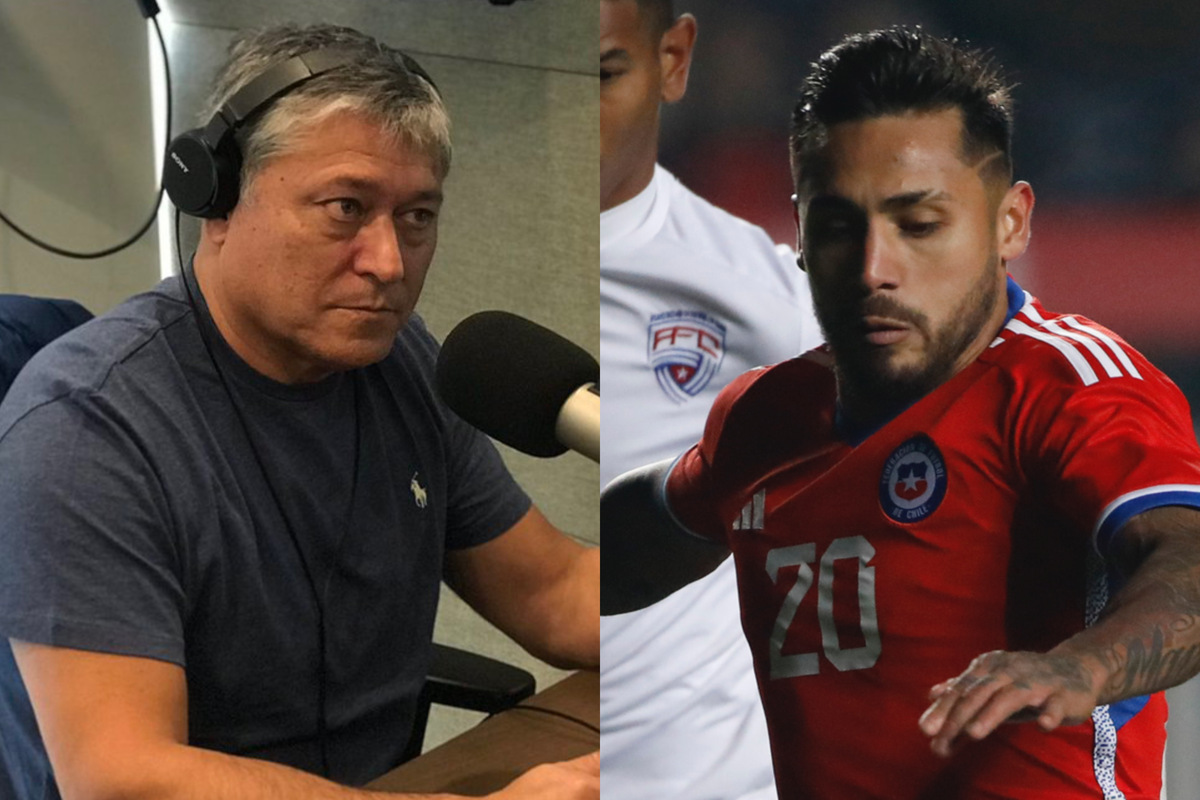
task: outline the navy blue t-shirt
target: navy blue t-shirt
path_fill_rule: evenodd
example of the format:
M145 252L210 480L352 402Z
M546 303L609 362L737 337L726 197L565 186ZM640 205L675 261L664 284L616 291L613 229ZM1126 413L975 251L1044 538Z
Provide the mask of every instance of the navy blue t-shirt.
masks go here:
M186 669L190 744L320 771L318 736L318 613L313 583L324 613L327 744L331 779L361 785L396 764L409 735L415 702L426 673L445 550L482 544L509 529L531 506L488 440L445 408L431 387L437 345L415 316L401 331L388 358L305 386L280 385L251 369L223 342L205 311L198 319L176 277L54 341L28 364L0 409L0 637L164 660ZM58 798L24 688L6 642L0 650L0 797ZM199 334L200 318L226 381L221 380Z

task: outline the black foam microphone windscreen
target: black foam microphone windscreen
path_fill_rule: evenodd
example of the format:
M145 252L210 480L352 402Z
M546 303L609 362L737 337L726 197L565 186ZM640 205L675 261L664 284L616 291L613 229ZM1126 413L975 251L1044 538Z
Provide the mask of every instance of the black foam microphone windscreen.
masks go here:
M545 327L506 311L483 311L466 318L447 335L438 358L436 373L437 389L444 402L463 419L494 438L527 454L543 457L560 455L568 448L556 438L556 421L567 399L582 386L599 381L599 365L591 355L577 345Z

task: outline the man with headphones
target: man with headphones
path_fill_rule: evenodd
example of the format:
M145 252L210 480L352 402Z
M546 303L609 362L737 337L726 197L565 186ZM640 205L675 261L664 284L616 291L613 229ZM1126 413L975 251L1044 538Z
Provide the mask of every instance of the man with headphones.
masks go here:
M355 789L398 763L428 662L440 579L537 657L562 666L598 666L599 552L576 544L548 523L509 476L490 442L443 407L432 389L436 344L412 311L436 247L438 215L450 156L447 115L432 81L412 59L348 28L275 28L237 40L216 84L211 122L171 143L166 186L180 210L205 218L197 252L182 272L42 350L17 381L0 412L0 632L13 646L0 651L0 796L23 798L359 798L377 794ZM494 798L597 798L599 762L593 756L531 769Z

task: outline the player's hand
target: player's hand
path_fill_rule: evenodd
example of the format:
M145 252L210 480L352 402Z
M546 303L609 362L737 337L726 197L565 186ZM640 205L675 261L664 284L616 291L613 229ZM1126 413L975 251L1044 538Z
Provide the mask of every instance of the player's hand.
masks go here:
M919 723L923 732L932 738L931 747L936 754L948 758L964 736L976 740L983 739L1004 722L1022 722L1035 720L1047 732L1061 725L1080 724L1088 719L1096 705L1099 690L1091 672L1078 657L1061 654L993 651L977 657L960 676L936 685L930 691L931 705L922 716Z
M488 796L494 800L599 800L600 784L600 757L598 751L569 761L543 764L533 768L512 782L505 789Z

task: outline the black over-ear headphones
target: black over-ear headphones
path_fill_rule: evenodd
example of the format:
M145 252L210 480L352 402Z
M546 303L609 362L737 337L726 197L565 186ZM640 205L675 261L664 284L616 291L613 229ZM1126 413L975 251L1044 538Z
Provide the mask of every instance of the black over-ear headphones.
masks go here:
M237 128L278 98L300 85L326 72L361 61L363 56L363 48L343 45L333 45L298 55L270 68L250 81L227 100L205 126L184 132L171 141L164 164L163 184L172 202L184 213L203 218L218 218L227 216L237 203L242 159L235 137ZM407 70L424 79L437 92L436 85L415 60L403 53L391 49Z

